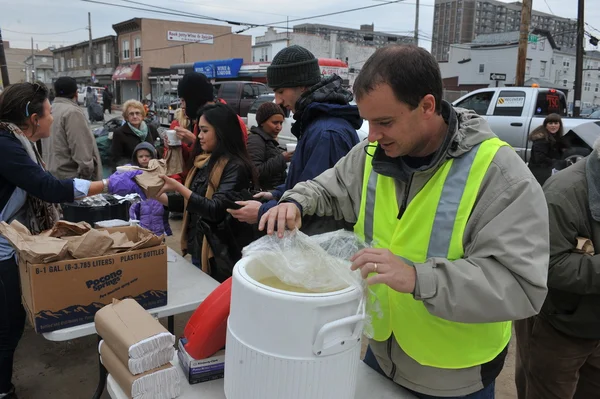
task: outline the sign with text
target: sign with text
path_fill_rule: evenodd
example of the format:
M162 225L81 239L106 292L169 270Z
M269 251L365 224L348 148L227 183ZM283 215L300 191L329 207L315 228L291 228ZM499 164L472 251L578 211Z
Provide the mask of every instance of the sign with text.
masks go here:
M335 74L339 76L343 79L348 79L349 71L348 67L328 66L324 66L320 65L321 73L323 77L327 77L331 76Z
M506 74L496 73L490 73L490 80L499 81L505 81L506 79Z
M234 58L232 59L206 61L196 62L194 65L194 71L204 74L208 79L219 78L236 78L243 63L243 58Z
M499 97L497 103L496 107L521 107L523 106L525 101L525 97Z
M199 33L191 32L167 31L167 40L172 41L192 42L196 42L202 44L214 44L214 36L210 34Z

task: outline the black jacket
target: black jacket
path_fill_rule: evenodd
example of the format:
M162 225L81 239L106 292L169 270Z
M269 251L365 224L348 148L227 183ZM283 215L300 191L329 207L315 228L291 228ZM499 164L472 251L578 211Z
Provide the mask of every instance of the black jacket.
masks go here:
M238 159L231 159L225 167L219 185L211 200L204 197L208 187L208 177L210 172L207 165L198 171L189 188L193 192L188 202L187 208L189 220L187 235L188 241L188 250L194 258L201 259L202 243L205 235L215 257L211 260L211 276L221 283L231 276L234 264L241 258L241 249L254 240L253 226L239 221L226 212L227 207L224 202L231 193L235 193L252 187L251 173ZM169 196L169 210L174 211L182 211L180 202Z
M552 169L562 170L567 166L566 161L562 160L562 154L566 147L563 141L550 136L546 131L545 126L540 126L531 133L529 138L532 142L531 157L528 163L529 168L540 185L543 185L548 178L552 175Z
M286 171L287 164L282 154L284 149L279 148L279 144L277 140L259 127L255 126L251 128L251 132L248 138L247 147L250 157L258 171L260 188L265 191L271 190L284 183L287 175Z
M127 123L126 123L115 130L113 134L111 149L111 158L114 164L113 166L121 166L130 163L135 147L143 141L131 130L131 129ZM148 133L146 137L145 142L151 143L153 146L159 135L157 130L153 125L148 125Z

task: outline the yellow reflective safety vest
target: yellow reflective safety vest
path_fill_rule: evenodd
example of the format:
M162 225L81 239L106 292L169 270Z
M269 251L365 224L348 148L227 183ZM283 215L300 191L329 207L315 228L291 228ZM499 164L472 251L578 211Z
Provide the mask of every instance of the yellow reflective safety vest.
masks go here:
M372 170L372 157L366 156L360 213L353 231L375 247L386 248L409 264L422 263L433 257L447 258L451 261L464 258L463 236L484 177L498 149L507 144L496 138L491 138L481 143L460 157L445 161L407 206L400 220L394 178L379 175ZM449 321L430 314L422 302L414 299L413 295L397 292L382 283L371 287L370 299L374 341L386 341L393 334L403 351L422 365L447 369L461 369L483 364L494 359L508 344L511 334L511 322L503 322L472 324Z

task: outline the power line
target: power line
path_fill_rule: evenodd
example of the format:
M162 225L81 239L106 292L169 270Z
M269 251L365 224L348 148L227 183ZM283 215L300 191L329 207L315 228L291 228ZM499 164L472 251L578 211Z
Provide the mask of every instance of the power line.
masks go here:
M550 14L551 14L555 16L555 15L552 10L550 6L547 1L548 0L544 0L544 1L550 12Z
M345 13L357 11L374 8L383 6L402 2L404 0L395 0L393 1L388 1L381 4L378 4L350 9L333 12L314 16L309 17L305 17L289 20L285 20L272 23L277 24L288 22L295 22L303 20L320 18L329 16L333 15L337 15Z
M151 6L157 9L176 12L180 13L185 14L185 12L164 7L156 6L136 1L130 0L120 0L120 1L128 3L140 5L148 7ZM190 13L190 15L194 15L198 18L202 18L204 19L213 21L229 23L229 21L213 17L198 14L194 14Z
M68 31L61 32L47 33L41 33L23 32L15 31L3 28L3 31L19 34L34 35L42 36L51 35L59 35L64 34L71 33L82 30L86 30L88 28L80 28Z
M600 33L600 30L597 29L589 24L590 23L585 22L585 26L586 25L591 29L599 33Z
M223 22L231 25L248 26L252 28L264 26L265 27L270 27L282 29L286 29L286 27L261 24L246 23L242 22L225 20L182 11L175 11L161 7L157 7L153 5L139 2L134 2L137 4L155 8L155 9L130 6L119 4L110 3L94 0L80 0L84 2L129 9L154 13L158 13L162 15L170 15L189 18L214 21L219 22ZM132 1L130 0L121 0L124 1ZM156 8L163 9L160 11Z
M117 7L133 9L149 12L154 12L179 16L202 19L210 19L234 25L242 25L248 27L234 32L230 32L215 36L211 39L206 39L177 45L141 50L144 51L154 51L175 48L193 44L200 44L207 41L234 34L242 33L250 29L260 27L270 27L284 29L289 29L286 25L286 27L273 26L276 24L289 21L276 22L271 24L259 24L245 23L234 21L222 20L214 18L191 13L185 13L182 11L176 11L164 8L165 7L156 7L152 5L131 0L121 0L128 2L146 6L158 8L170 11L160 11L147 8L134 7L118 4L102 2L97 0L82 0L80 1ZM339 11L339 12L308 17L298 18L292 21L318 18L324 16L361 10L369 8L379 7L385 5L401 2L402 0L396 0L382 4L374 5Z

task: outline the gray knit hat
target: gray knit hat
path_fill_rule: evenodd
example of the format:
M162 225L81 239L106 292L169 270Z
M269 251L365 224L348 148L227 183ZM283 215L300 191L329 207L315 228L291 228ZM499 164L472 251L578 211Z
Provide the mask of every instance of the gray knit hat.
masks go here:
M270 87L275 90L286 87L294 87L313 86L321 81L321 75L318 61L310 51L298 45L294 45L283 49L276 54L267 70L267 80Z

